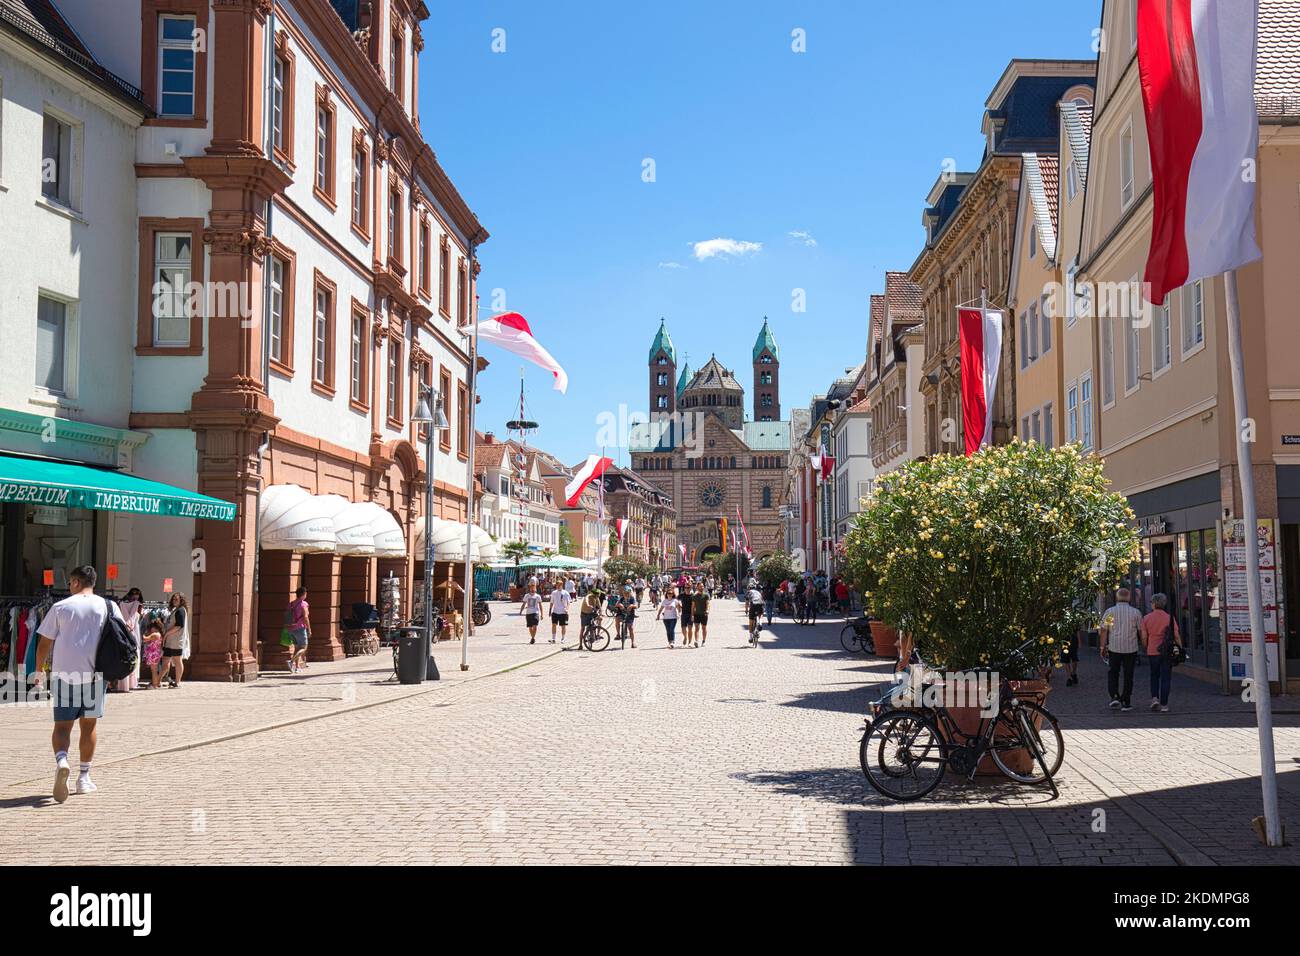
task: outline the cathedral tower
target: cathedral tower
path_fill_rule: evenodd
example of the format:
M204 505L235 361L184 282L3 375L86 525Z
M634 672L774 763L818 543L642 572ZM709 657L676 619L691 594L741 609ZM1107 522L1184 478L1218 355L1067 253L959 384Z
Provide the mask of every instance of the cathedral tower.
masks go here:
M756 340L753 350L753 421L781 421L781 408L779 398L779 355L778 348L765 315L762 328Z
M666 327L666 322L661 318L661 325L652 343L649 354L649 413L651 417L674 412L677 406L676 369L676 358L675 349Z

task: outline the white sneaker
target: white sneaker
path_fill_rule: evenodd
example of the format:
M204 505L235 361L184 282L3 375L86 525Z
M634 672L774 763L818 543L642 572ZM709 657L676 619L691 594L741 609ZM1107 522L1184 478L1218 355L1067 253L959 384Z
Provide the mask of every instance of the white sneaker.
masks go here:
M1170 709L1168 705L1160 705L1159 712L1163 713L1167 713Z
M80 776L77 782L76 792L79 794L88 794L97 791L97 787L88 775L84 776Z
M1160 706L1159 699L1154 696L1151 701L1150 708L1153 712L1159 710Z
M56 802L61 804L67 800L69 795L68 781L70 773L70 768L64 763L58 765L56 771L56 777L53 790L53 796Z

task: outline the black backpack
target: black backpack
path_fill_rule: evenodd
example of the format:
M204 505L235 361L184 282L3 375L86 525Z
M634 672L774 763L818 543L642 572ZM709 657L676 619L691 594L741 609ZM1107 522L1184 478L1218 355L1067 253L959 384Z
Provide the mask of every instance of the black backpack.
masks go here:
M124 679L133 672L136 664L138 653L134 637L123 620L119 617L114 615L112 606L105 599L106 620L102 628L95 659L96 669L106 681L116 681Z

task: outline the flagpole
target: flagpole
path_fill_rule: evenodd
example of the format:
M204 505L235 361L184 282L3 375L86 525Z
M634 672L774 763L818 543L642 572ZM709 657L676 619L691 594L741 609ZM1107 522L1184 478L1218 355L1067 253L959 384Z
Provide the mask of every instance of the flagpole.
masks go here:
M608 537L608 527L606 523L604 504L604 479L602 474L599 479L598 496L598 519L597 523L600 529L600 534L598 540L598 548L596 578L598 587L603 573L603 562L604 546ZM606 457L606 447L602 446L602 458Z
M472 548L475 523L474 512L474 469L476 438L477 368L478 302L475 294L472 305L473 311L470 333L468 399L468 422L466 480L467 503L466 510L465 581L463 598L464 606L462 629L460 671L468 671L468 640L472 630L474 597ZM476 261L476 242L471 239L469 273L473 277Z
M1259 571L1258 522L1252 461L1242 425L1249 417L1242 344L1236 269L1225 272L1226 323L1235 413L1234 427L1238 469L1242 495L1248 600L1251 634L1253 685L1259 742L1261 778L1266 842L1268 846L1282 846L1279 813L1268 666Z

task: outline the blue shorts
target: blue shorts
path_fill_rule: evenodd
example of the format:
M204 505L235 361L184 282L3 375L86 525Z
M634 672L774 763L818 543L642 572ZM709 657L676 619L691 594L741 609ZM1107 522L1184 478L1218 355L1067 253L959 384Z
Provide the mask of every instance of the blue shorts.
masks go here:
M80 684L67 682L52 675L50 679L50 691L53 704L53 718L55 722L68 722L83 718L102 718L104 713L105 685L102 678L92 682Z
M308 631L304 628L290 629L289 633L293 641L295 647L300 650L305 649L308 645Z

